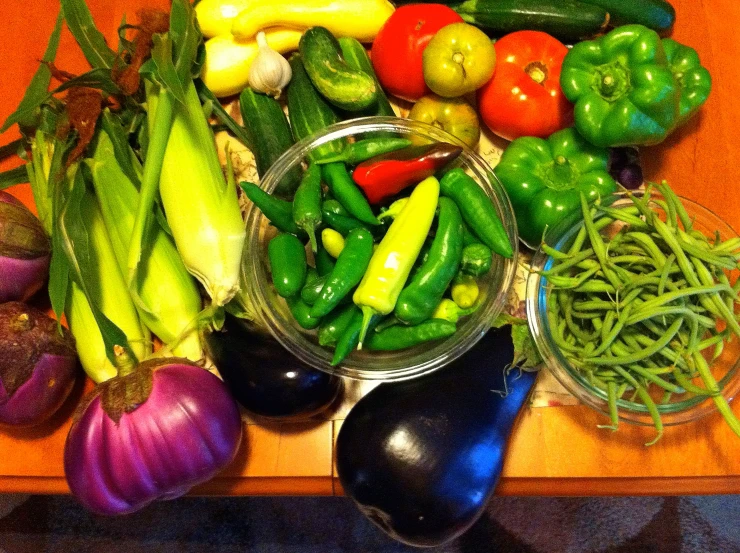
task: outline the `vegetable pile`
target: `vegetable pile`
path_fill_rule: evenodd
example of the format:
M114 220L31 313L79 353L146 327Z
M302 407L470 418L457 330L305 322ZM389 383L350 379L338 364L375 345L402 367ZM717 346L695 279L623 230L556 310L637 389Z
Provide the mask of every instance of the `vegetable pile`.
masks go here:
M711 367L732 334L740 334L736 313L739 285L729 280L738 265L740 242L698 233L675 194L664 184L633 195L629 207L612 207L613 192L643 186L640 156L688 121L708 99L712 79L692 48L667 37L677 14L666 0L447 0L435 4L371 0L173 0L169 14L148 10L121 26L114 49L98 31L83 0L65 0L42 61L20 105L0 129L18 125L22 138L0 148L0 157L19 154L26 164L0 175L0 189L29 181L39 219L0 191L0 303L0 375L0 423L36 424L50 418L70 393L78 363L98 386L79 406L64 452L65 470L71 490L88 509L103 514L131 513L156 500L176 497L221 471L237 454L243 435L238 403L259 417L304 418L326 409L341 393L342 381L300 362L262 329L246 293L248 251L242 209L251 201L275 228L267 247L272 285L299 324L341 363L357 349L398 350L454 335L458 321L480 307L478 283L487 277L496 255L511 258L516 250L484 189L460 165L461 148L446 142L422 144L391 133L322 143L291 169L270 194L239 174L231 148L239 143L251 152L260 179L293 144L338 122L362 117L403 115L444 129L473 150L488 131L509 142L494 172L513 204L521 242L549 253L553 260L542 274L551 288L548 317L559 351L607 401L615 430L620 405L640 402L662 434L661 405L675 397L710 397L736 433L740 430ZM491 331L467 356L435 375L398 385L382 385L356 405L338 436L338 472L346 490L367 516L392 536L412 545L439 545L464 532L479 516L499 477L507 436L534 380L533 374L507 378L512 346L500 331ZM64 22L92 68L77 76L54 64ZM584 225L566 251L553 249L545 242L558 222L580 214ZM51 310L69 329L22 304L40 290L47 279ZM213 131L228 133L223 169ZM522 347L523 322L516 320L513 345ZM204 368L212 360L224 381ZM490 393L508 385L506 398Z
M681 202L666 184L656 186L661 195L655 196L650 185L641 198L630 193L631 205L616 207L601 205L589 209L585 197L581 196L583 224L572 242L559 250L543 245L553 259L542 273L550 289L547 315L553 340L569 363L592 385L606 394L614 431L618 426L618 402L624 398L631 402L638 398L654 421L658 434L653 443L659 439L663 431L659 407L677 396L683 399L694 396L711 397L735 433L740 434L740 423L731 410L709 366L719 357L731 335L740 336L740 329L735 312L738 302L738 284L731 286L727 272L737 269L740 256L740 240L736 237L721 241L718 234L713 240L693 228L693 222ZM616 223L623 225L617 232L605 232ZM661 391L661 397L655 398L655 391Z

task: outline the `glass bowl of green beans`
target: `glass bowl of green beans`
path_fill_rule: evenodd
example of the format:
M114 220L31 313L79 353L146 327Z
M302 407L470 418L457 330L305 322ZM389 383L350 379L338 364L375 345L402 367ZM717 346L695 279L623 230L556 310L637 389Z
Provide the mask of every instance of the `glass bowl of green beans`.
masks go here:
M515 275L517 254L517 237L515 217L505 191L486 162L456 138L440 129L420 122L394 117L366 117L335 124L298 142L283 154L264 175L257 189L252 187L246 215L248 253L245 257L244 272L247 296L256 317L284 347L304 362L326 372L361 380L401 380L416 377L443 367L471 348L487 331L504 306ZM512 249L510 258L495 254L489 255L490 268L470 279L459 270L455 282L471 282L476 293L469 307L443 309L445 320L436 315L420 323L400 324L393 320L395 310L383 317L375 315L362 322L370 324L361 349L348 347L348 329L359 321L353 293L363 286L355 284L338 306L315 322L304 314L319 303L308 284L323 271L328 279L340 260L325 259L330 246L325 229L336 222L326 214L340 202L338 183L325 184L332 176L326 167L337 163L317 163L319 151L323 161L337 144L342 144L345 152L350 145L387 144L399 139L410 146L443 143L459 146L463 151L435 175L440 181L451 171L477 190L501 223L501 232ZM282 194L282 204L273 202L272 207L284 208L288 216L298 197L285 182L299 174L301 186L312 178L310 173L316 165L322 166L322 221L315 228L316 249L305 235L299 244L265 215L268 203ZM350 231L343 237L345 248L353 247L359 257L363 256L362 236L371 236L373 252L382 249L385 237L403 214L399 209L395 219L388 217L383 225ZM290 274L305 250L307 275L300 293L284 289L274 280L275 272L287 269ZM422 182L380 203L371 200L373 215L381 215L396 199L422 192ZM449 210L450 199L440 197L434 221L424 240L432 245L436 235L441 232L443 203ZM276 249L270 255L270 249L283 240L296 251L281 261ZM453 305L450 283L437 307ZM342 161L352 177L359 161ZM460 285L461 295L465 294L467 284ZM406 232L415 232L412 224L406 226ZM355 155L360 147L348 148ZM396 337L385 330L398 330ZM403 288L412 281L413 271ZM419 253L414 266L422 260ZM342 266L352 268L345 260ZM388 340L382 343L379 334Z
M665 426L689 422L719 410L736 433L740 433L740 424L727 404L739 391L740 340L730 338L740 333L738 322L738 260L740 256L740 238L730 226L711 211L690 200L676 195L664 182L641 191L619 193L588 207L584 198L580 212L547 233L543 244L533 257L527 285L526 310L532 333L545 364L558 381L583 403L609 416L612 423L603 425L616 431L619 421L656 426L658 440Z

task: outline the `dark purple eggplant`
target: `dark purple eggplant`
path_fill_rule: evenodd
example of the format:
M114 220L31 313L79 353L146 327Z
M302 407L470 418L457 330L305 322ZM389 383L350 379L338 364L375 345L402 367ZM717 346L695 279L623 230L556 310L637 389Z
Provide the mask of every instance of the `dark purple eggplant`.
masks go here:
M273 418L307 418L324 410L336 399L342 388L342 379L310 367L289 352L266 331L250 321L227 314L225 323L221 331L210 333L205 338L207 351L236 400L249 411L261 416Z
M338 476L345 491L368 518L394 539L415 546L437 546L458 537L478 519L494 489L501 471L507 440L518 412L524 403L535 380L535 374L513 370L506 374L514 355L510 329L506 327L491 331L470 351L446 368L428 376L399 383L381 384L356 404L343 423L336 446ZM498 392L508 389L506 398Z
M610 149L608 167L610 175L621 185L626 188L631 190L639 188L643 183L643 174L639 151L636 147L619 147Z

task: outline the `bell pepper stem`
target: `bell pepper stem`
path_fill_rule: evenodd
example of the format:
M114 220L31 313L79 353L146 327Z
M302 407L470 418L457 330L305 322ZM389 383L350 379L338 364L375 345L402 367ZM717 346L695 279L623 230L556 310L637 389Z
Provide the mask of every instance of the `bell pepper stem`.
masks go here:
M361 350L364 341L373 316L378 312L371 307L367 306L361 306L363 317L362 323L357 350Z

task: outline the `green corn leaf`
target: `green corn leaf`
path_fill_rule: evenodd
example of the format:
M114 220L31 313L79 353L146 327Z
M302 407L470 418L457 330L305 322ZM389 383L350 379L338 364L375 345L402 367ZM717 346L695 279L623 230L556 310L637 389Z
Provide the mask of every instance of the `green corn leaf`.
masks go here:
M111 140L116 160L127 178L138 187L140 186L140 180L139 175L134 166L132 158L132 152L128 141L128 137L119 119L107 109L103 111L102 122L102 127Z
M174 0L171 7L170 18L170 36L174 45L175 61L175 68L180 81L184 83L188 79L197 77L198 71L193 74L194 63L198 55L199 48L203 41L203 37L197 22L195 11L187 0Z
M114 350L116 346L124 348L130 359L137 360L128 343L127 337L120 329L104 315L95 301L96 294L89 288L88 283L93 281L94 269L89 244L89 239L81 211L82 201L94 201L86 189L82 171L78 170L75 175L72 187L64 203L61 207L58 223L58 234L68 261L72 277L78 284L86 296L102 336L108 358L114 366L119 366L119 357Z
M209 105L213 113L222 124L247 148L251 148L251 142L249 136L245 131L226 111L222 106L217 98L200 79L196 84L199 96L204 103Z
M156 33L153 38L152 60L156 68L156 74L155 78L162 88L172 95L177 102L183 105L186 103L184 86L178 75L177 71L173 62L173 43L170 37L166 34L162 35Z
M17 109L5 121L0 129L0 134L17 123L21 126L34 126L34 121L40 105L45 102L48 97L48 90L51 79L51 71L47 63L54 61L59 44L63 18L60 12L48 43L46 51L42 59L43 63L38 68Z
M15 185L28 182L28 174L25 164L18 167L0 173L0 191Z
M96 68L79 76L66 81L52 92L57 93L75 87L84 87L98 89L108 95L120 94L120 89L112 79L110 70L105 68Z
M67 25L87 60L93 68L111 68L116 58L116 54L108 46L103 35L96 28L90 12L84 0L61 0L62 11Z
M5 145L0 147L0 160L17 155L20 155L23 151L23 139L17 139Z

